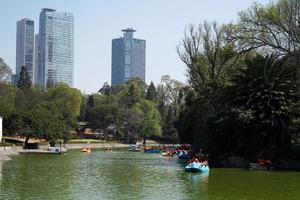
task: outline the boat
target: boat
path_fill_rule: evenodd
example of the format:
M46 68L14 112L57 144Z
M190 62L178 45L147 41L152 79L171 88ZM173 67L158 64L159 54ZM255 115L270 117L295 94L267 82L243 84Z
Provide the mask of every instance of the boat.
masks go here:
M249 163L249 168L252 170L273 170L274 168L274 167L271 161L270 160L266 160L259 158L256 163Z
M162 156L167 157L173 157L174 154L171 152L164 152L163 151Z
M104 149L106 152L112 152L112 147L110 146L105 146Z
M139 152L141 149L141 145L134 144L129 146L129 151Z
M91 153L91 149L89 148L84 148L80 150L82 151L80 152Z
M19 151L20 154L61 154L67 152L67 149L66 149L62 147L50 147L46 149L24 149Z
M144 150L145 153L160 153L160 149L156 148L153 148L145 147Z
M183 150L178 153L178 158L181 159L192 159L193 158L192 154L191 154L185 150Z
M198 162L193 162L189 164L185 167L185 171L188 172L207 172L209 171L209 167L208 164L203 162L204 163Z
M249 166L250 164L249 169L252 170L274 170L274 166L270 165L263 165L256 163L250 163Z

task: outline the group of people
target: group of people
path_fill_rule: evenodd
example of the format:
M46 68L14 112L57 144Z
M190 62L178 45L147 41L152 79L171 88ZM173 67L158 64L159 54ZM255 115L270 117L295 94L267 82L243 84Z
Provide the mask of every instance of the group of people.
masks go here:
M260 166L271 166L272 164L273 163L269 160L266 160L259 158L257 162Z
M200 163L206 166L208 166L208 161L209 160L205 159L204 160L200 162L198 158L196 157L195 157L188 163L192 164L190 163L199 163L200 165Z

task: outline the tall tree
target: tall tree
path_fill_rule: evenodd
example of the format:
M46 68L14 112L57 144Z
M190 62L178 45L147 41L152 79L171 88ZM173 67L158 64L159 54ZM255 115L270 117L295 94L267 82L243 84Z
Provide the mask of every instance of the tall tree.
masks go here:
M256 126L261 138L265 139L262 148L269 148L274 146L282 151L280 152L286 152L291 144L291 133L293 121L295 114L297 98L296 94L297 88L295 83L296 77L296 68L293 66L286 65L286 59L278 59L273 55L264 57L259 55L254 58L245 60L247 68L241 70L239 74L233 79L233 85L229 87L231 98L229 101L233 107L233 111L238 113L243 120Z
M112 92L112 87L106 82L105 82L98 92L103 95L107 95L106 96L107 103L110 103L110 96Z
M184 38L181 42L177 49L179 57L186 65L188 69L187 72L188 80L191 85L196 91L200 89L204 86L209 83L214 83L227 78L229 70L236 55L234 50L234 46L229 42L224 39L224 30L222 26L218 26L216 22L210 23L206 21L204 23L199 25L197 28L194 26L190 26L186 32Z
M30 78L29 74L26 67L24 66L22 66L21 71L19 75L18 85L17 83L18 88L23 89L21 90L26 89L27 89L31 87L32 84Z
M227 37L237 48L240 53L253 49L257 49L267 54L271 51L285 55L290 54L299 49L300 45L300 2L297 0L278 0L276 1L272 1L268 5L254 4L253 6L239 14L239 20L236 25L232 24L227 25Z
M150 85L147 91L147 94L146 99L147 99L154 102L155 104L157 101L157 92L153 82L151 81Z
M154 103L148 100L142 100L134 105L132 109L132 113L136 113L137 117L136 116L138 130L140 134L143 138L144 140L144 144L146 143L146 139L152 135L160 135L162 130L161 128L160 119L161 121L160 113L158 112Z
M53 102L59 109L59 110L62 114L64 120L66 124L70 127L76 127L77 125L76 121L80 113L80 107L82 98L81 97L81 93L78 89L72 88L65 84L59 84L48 89L47 96L47 100Z

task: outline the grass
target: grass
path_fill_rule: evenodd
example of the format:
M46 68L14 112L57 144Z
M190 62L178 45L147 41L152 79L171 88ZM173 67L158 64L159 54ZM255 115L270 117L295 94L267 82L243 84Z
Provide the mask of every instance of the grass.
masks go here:
M10 143L0 142L0 147L7 147L12 146L14 145Z
M73 139L71 140L70 140L66 143L71 144L76 144L80 143L79 144L83 143L87 144L85 143L116 143L116 141L107 141L103 140L89 139Z

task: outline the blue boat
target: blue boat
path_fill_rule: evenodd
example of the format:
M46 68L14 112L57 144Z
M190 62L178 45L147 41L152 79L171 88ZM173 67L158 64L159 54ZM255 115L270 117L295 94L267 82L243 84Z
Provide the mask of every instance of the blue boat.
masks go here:
M160 149L156 149L152 148L150 149L144 149L144 152L147 153L160 153Z
M208 172L209 170L209 166L202 163L196 162L194 162L189 164L185 167L185 171L188 172Z

